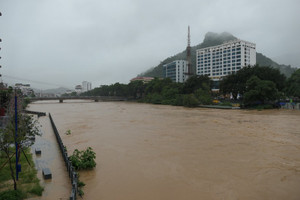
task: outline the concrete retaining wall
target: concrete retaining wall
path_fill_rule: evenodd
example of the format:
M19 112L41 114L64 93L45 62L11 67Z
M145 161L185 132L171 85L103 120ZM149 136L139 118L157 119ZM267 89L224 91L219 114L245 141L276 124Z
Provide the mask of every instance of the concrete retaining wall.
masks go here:
M55 134L60 149L68 171L72 186L72 190L70 196L70 200L76 200L77 195L78 191L78 178L77 173L72 165L72 164L69 159L68 156L67 152L64 146L61 138L57 129L50 113L49 112L49 116L53 130Z

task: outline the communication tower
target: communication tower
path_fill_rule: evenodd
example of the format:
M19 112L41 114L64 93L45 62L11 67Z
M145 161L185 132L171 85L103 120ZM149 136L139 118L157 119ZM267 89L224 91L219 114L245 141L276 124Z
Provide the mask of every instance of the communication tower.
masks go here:
M2 83L2 81L1 76L2 76L0 72L0 83ZM2 16L2 13L0 11L0 16ZM2 40L0 37L0 42L1 44ZM0 62L0 69L2 67ZM1 51L1 46L0 49ZM1 60L1 55L0 58Z
M191 49L190 42L191 44L190 39L190 26L188 26L188 34L187 45L186 52L187 68L187 72L185 73L186 77L186 79L185 79L186 81L189 77L193 75L191 64Z

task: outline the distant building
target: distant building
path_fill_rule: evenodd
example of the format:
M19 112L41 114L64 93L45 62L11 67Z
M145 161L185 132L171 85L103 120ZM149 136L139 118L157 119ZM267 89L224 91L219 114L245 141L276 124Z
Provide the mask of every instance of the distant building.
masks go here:
M183 60L176 60L172 62L167 64L163 65L163 77L165 78L169 78L173 81L175 82L179 82L181 83L185 82L187 78L188 78L186 74L188 70L188 68L187 61Z
M196 70L196 75L207 75L214 80L215 89L218 89L218 83L221 78L230 74L234 74L235 73L242 68L246 66L254 66L256 63L256 44L241 40L235 40L220 45L199 49L196 52L197 65Z
M33 90L30 86L30 84L28 84L16 83L15 86L15 88L21 90L22 94L25 96L29 96L34 95L34 91Z
M75 88L76 93L78 94L82 93L82 86L80 85L76 85Z
M90 82L84 81L82 83L82 92L86 92L91 90L92 88L92 84Z
M151 81L155 78L153 77L136 77L132 79L131 78L130 82L137 81L143 81L143 83L146 83Z
M74 91L71 90L66 90L66 94L70 94Z

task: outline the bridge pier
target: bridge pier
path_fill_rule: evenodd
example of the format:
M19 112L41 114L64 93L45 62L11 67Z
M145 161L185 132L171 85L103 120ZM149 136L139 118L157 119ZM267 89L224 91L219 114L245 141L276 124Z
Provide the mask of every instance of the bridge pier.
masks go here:
M59 99L59 103L63 103L63 99Z

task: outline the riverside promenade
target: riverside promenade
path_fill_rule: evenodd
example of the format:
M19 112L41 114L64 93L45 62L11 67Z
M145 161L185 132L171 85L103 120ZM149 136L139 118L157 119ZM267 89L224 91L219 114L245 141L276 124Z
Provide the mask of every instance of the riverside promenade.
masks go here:
M43 117L39 117L38 120L41 126L42 136L36 136L35 142L31 149L36 168L38 172L37 175L40 180L41 184L44 188L43 193L41 197L35 197L30 200L41 200L64 199L69 199L71 191L71 186L69 176L65 166L64 160L63 159L54 133L52 129L50 121L48 116ZM52 179L44 180L42 173L42 168L49 168L52 173ZM35 155L35 148L39 148L41 151L41 155Z

